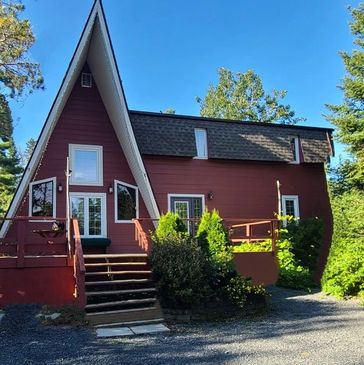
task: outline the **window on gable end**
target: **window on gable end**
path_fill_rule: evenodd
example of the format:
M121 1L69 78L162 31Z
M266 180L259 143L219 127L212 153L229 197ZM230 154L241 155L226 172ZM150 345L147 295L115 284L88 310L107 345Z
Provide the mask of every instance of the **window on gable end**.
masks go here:
M29 186L29 216L36 217L56 217L56 178L55 177L47 179L32 182Z
M207 133L206 129L198 128L194 129L195 135L195 139L197 154L195 158L200 159L207 159L208 157L207 138Z
M114 191L115 197L115 223L130 223L134 219L139 217L139 209L138 188L135 186L116 180L115 181Z
M292 158L291 163L294 164L299 164L300 162L300 144L299 137L295 136L291 136L289 137L290 143L290 147L292 155Z
M83 72L81 75L81 86L87 88L91 88L92 86L92 77L91 73L87 73Z
M103 186L103 150L102 146L90 145L82 145L70 144L69 146L70 168L71 170L70 185L76 185Z

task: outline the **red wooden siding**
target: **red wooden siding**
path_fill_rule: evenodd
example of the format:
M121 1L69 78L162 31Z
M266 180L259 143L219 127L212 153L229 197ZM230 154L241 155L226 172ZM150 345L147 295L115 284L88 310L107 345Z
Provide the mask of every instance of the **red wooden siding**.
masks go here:
M166 212L168 208L167 193L192 194L205 194L206 205L209 209L217 208L222 217L231 218L270 218L278 209L276 180L281 181L281 195L299 195L300 217L310 217L314 216L323 217L325 224L325 240L320 261L320 273L327 256L332 234L332 218L323 164L300 164L266 163L224 160L203 160L184 158L144 156L144 162L161 212ZM211 190L214 195L213 200L208 200L207 195Z
M115 223L114 204L114 193L109 195L108 190L109 185L114 186L114 179L120 180L130 184L136 185L126 159L118 141L104 105L94 81L92 88L81 88L80 78L76 83L50 139L40 166L32 181L57 176L57 185L61 182L64 188L62 193L57 192L57 216L66 216L66 198L65 189L66 181L64 172L66 168L66 158L68 154L69 144L78 144L99 145L103 146L103 186L82 186L70 185L70 192L85 192L106 193L107 225L107 235L112 241L112 245L108 249L109 253L118 252L140 252L134 238L134 225L130 223ZM139 194L139 213L141 217L149 217L143 200ZM28 215L28 191L22 206L18 211L18 215Z

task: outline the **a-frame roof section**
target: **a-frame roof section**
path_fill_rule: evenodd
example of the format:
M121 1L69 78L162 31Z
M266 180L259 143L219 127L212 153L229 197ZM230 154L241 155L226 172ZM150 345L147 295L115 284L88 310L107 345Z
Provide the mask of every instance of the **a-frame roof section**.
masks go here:
M120 78L102 5L100 0L95 0L84 29L55 100L48 115L33 153L20 182L6 216L13 217L16 213L27 189L51 135L85 62L87 61L114 129L149 213L152 218L159 218L159 211L153 193L132 129L125 97ZM8 226L5 221L0 232L0 237L4 236Z

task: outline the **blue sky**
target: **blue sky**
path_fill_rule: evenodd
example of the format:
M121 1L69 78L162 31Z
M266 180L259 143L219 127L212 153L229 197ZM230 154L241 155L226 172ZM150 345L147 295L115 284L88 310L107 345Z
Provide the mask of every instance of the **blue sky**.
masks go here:
M222 66L241 73L251 68L261 76L266 90L283 89L289 91L285 101L296 111L297 116L307 117L305 125L331 127L322 115L327 112L324 103L340 103L343 96L337 87L344 74L344 69L338 50L353 50L353 39L348 26L350 18L347 6L358 6L359 1L341 0L248 0L173 0L104 0L103 3L128 104L131 109L151 111L160 111L172 106L179 114L199 115L199 107L195 100L197 96L204 97L209 84L217 81L217 68ZM16 143L22 148L30 137L37 138L59 87L77 43L92 5L93 0L23 0L26 10L23 16L31 21L37 40L31 51L32 58L40 63L45 80L46 90L37 92L20 101L12 103ZM337 155L342 154L342 147L336 144Z

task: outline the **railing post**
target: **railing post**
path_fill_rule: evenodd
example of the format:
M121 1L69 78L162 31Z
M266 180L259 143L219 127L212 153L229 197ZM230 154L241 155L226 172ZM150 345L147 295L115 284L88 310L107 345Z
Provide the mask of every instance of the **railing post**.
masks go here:
M27 226L27 221L22 219L17 221L18 226L17 227L17 267L19 268L23 268L24 266L25 246L26 230Z
M276 239L277 235L276 231L277 227L276 225L276 221L271 221L271 227L272 243L272 252L275 253L276 249Z

